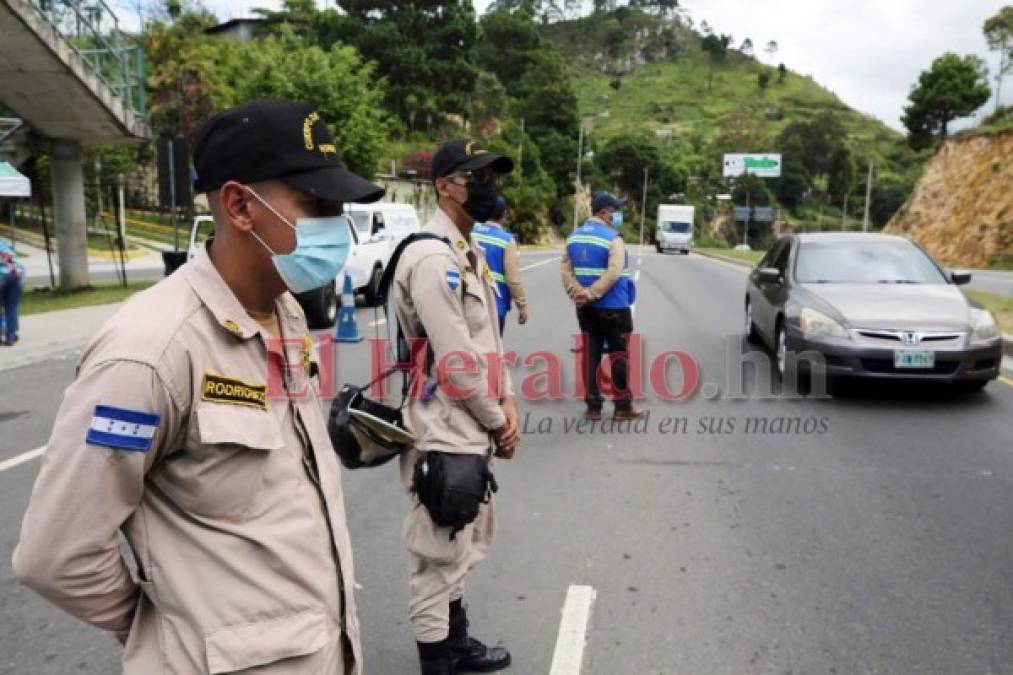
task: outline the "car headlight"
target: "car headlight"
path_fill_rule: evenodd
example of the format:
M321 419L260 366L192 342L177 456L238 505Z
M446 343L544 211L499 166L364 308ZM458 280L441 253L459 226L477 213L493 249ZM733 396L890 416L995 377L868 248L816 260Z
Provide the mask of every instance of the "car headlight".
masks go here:
M840 323L823 313L811 308L806 307L801 310L800 317L800 328L806 336L826 337L850 338L850 334Z
M970 338L971 342L981 342L991 340L999 337L999 329L993 317L989 311L978 309L972 309L971 322L971 331Z

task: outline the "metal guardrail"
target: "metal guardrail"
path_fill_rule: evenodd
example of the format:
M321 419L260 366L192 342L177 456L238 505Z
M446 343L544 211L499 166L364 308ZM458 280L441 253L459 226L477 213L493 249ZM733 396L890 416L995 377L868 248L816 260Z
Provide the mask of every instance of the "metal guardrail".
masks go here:
M145 81L145 69L143 48L137 40L120 29L118 19L112 8L103 0L29 0L35 7L117 96L137 115L145 118L147 114L144 85Z

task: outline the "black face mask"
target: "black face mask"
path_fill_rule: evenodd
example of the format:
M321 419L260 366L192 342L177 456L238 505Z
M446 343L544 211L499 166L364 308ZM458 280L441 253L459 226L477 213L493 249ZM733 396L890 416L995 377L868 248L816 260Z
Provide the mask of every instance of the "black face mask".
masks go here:
M467 183L468 196L462 207L477 223L487 222L495 211L498 194L495 184L490 183Z

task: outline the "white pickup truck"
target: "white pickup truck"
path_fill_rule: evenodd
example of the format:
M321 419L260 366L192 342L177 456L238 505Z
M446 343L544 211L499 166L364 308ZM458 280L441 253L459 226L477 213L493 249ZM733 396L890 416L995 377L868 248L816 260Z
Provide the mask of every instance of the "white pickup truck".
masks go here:
M379 202L374 204L345 204L345 221L349 229L350 249L344 268L333 282L321 288L295 296L304 310L310 328L328 328L334 325L338 312L340 294L343 287L345 273L350 277L355 291L363 293L367 304L371 305L376 302L380 279L394 249L402 238L419 229L419 220L412 205ZM187 259L192 258L214 228L213 218L207 216L196 216L191 230Z

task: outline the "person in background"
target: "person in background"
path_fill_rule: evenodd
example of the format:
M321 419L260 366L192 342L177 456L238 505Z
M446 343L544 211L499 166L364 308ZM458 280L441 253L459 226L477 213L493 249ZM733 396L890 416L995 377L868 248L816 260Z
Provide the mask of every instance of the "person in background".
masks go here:
M634 409L628 384L627 339L633 328L631 306L635 300L636 290L622 236L618 229L622 222L622 209L627 201L605 191L599 191L592 196L592 216L570 234L561 259L561 275L564 288L575 306L586 349L584 357L587 407L585 418L595 420L602 418L603 396L598 383L598 372L606 345L613 356L611 360L611 377L615 390L615 420L637 420L648 413Z
M16 250L6 242L0 242L0 308L3 312L3 316L0 322L0 346L13 346L19 340L19 308L23 290L25 275L25 268L18 260Z
M482 248L485 254L496 292L496 301L500 335L504 332L506 316L513 302L518 309L518 324L525 325L528 319L526 294L521 279L519 261L519 250L514 236L505 229L507 206L504 198L498 197L492 216L487 222L475 225L472 231L472 237Z

